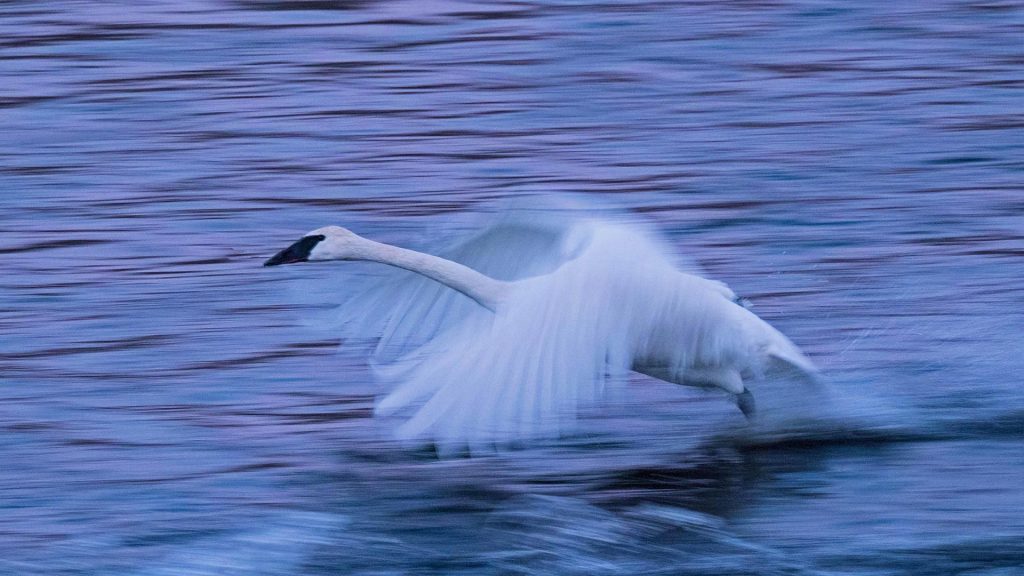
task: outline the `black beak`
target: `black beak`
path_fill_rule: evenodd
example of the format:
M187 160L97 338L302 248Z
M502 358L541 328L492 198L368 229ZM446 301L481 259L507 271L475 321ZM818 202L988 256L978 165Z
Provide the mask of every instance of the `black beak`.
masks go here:
M308 261L310 253L319 242L325 239L324 235L305 236L290 246L279 252L265 262L263 266L273 266Z

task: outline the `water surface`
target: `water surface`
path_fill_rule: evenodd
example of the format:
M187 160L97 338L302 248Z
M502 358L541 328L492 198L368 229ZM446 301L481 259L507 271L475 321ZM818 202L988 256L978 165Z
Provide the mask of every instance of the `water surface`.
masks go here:
M936 574L1008 575L1024 571L1024 397L1021 393L1024 279L1024 6L1001 1L871 2L385 2L299 1L110 3L0 2L0 491L0 572L7 574ZM586 420L579 436L486 458L443 460L396 446L370 416L376 388L358 352L315 326L366 267L260 268L262 260L307 230L335 222L377 239L420 248L461 230L505 199L569 192L613 202L662 228L676 248L755 303L755 310L800 343L844 393L875 407L876 427L802 435L755 436L723 398L639 379Z

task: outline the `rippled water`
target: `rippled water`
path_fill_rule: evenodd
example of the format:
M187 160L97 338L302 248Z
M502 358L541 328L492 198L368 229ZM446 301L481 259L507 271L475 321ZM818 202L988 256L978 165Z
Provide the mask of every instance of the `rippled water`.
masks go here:
M1024 6L1013 1L857 2L399 2L286 0L239 2L0 2L0 471L0 574L1024 574L1024 371L1024 43ZM864 429L757 435L722 398L650 381L635 381L586 421L580 436L486 458L443 460L397 447L370 416L375 388L357 350L315 326L354 279L373 269L330 265L261 269L261 260L305 231L329 223L344 224L370 237L416 247L463 228L504 198L575 191L614 201L662 227L676 246L755 303L757 311L801 344L845 394L869 405L878 422Z

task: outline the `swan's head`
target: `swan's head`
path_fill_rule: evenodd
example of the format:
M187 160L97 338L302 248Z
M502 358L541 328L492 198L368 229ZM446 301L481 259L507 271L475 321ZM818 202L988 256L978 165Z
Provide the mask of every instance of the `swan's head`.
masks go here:
M276 254L265 262L263 266L271 266L310 261L343 260L356 258L358 249L361 242L366 242L363 238L348 230L337 226L328 226L310 232L288 247Z

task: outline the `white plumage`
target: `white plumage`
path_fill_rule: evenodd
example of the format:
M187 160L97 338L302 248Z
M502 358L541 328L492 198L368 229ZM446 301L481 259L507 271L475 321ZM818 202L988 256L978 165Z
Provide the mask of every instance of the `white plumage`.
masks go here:
M735 395L748 417L754 409L748 383L780 364L814 377L814 366L787 338L738 303L728 286L680 269L670 260L666 248L635 224L533 212L524 218L506 218L436 257L373 242L334 226L316 231L269 261L269 265L288 262L287 252L304 242L313 244L303 260L372 260L411 270L420 276L393 277L346 303L343 309L356 318L349 329L381 334L375 355L377 373L393 387L376 406L378 415L400 414L405 419L396 431L401 439L432 441L442 448L487 448L514 440L557 435L569 429L578 411L601 397L606 380L633 370L674 383L720 389Z

